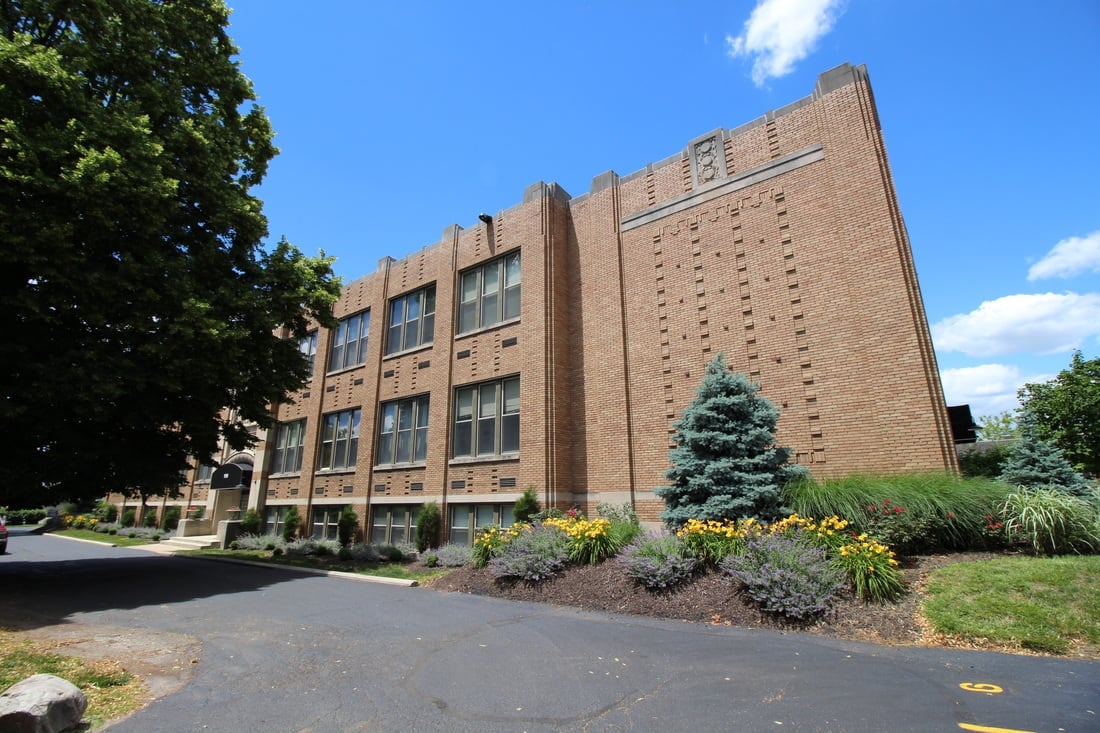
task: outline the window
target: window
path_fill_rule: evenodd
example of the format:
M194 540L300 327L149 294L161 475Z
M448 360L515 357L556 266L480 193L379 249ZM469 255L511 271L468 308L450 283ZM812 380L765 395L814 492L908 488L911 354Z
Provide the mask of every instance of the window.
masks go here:
M289 506L268 506L266 514L265 533L268 534L281 535L285 522L285 517L289 509Z
M456 393L454 420L453 457L475 457L517 453L519 449L519 377L513 377L504 380L484 383L479 385L457 388Z
M372 508L373 514L370 543L375 544L393 544L414 543L416 539L417 519L420 510L420 506L390 505L376 505Z
M274 474L297 472L301 469L306 419L296 421L280 424L277 430L274 455L270 472Z
M375 463L379 465L421 462L426 459L429 406L429 395L422 396L386 403L381 406L377 454Z
M366 359L367 336L369 329L370 311L366 311L341 320L334 333L330 352L329 371L333 371L363 364Z
M435 301L435 289L434 285L394 299L390 303L390 316L387 334L386 355L391 354L429 344L433 341L434 333Z
M204 463L199 463L196 478L196 482L209 482L211 479L216 467L212 465L208 465Z
M312 376L314 367L318 338L318 331L313 331L299 339L299 350L308 361L309 369L309 375Z
M354 468L356 464L361 410L356 409L325 415L322 429L320 457L317 470L337 470Z
M338 540L338 526L339 518L344 506L340 505L313 505L312 514L313 525L312 538L316 540Z
M471 544L478 531L490 526L503 527L508 527L514 524L513 504L480 504L476 505L453 505L450 511L451 515L449 541L458 544Z
M519 251L464 273L461 277L458 333L464 333L519 317L520 313L521 273Z

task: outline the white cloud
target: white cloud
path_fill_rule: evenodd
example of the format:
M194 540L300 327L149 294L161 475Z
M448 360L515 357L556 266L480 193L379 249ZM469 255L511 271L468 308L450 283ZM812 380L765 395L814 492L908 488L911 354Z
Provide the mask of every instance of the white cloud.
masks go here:
M933 341L938 350L960 352L973 356L986 356L1016 353L1053 354L1080 348L1088 338L1100 335L1100 293L1079 294L1068 292L1062 294L1052 293L1011 295L982 303L977 310L945 318L932 326Z
M1030 268L1027 277L1029 281L1055 277L1068 278L1086 272L1100 272L1100 230L1083 237L1071 237L1060 241L1039 261Z
M759 88L770 78L778 78L791 72L795 64L813 51L818 40L831 31L837 18L842 12L843 0L760 0L745 23L741 34L736 37L727 35L728 52L732 57L747 56L753 58L752 79Z
M972 414L976 421L979 417L996 415L1006 411L1013 411L1019 407L1017 392L1023 384L1044 382L1051 379L1052 375L1039 375L1023 376L1017 366L993 363L976 366L942 370L940 375L947 405L970 405Z

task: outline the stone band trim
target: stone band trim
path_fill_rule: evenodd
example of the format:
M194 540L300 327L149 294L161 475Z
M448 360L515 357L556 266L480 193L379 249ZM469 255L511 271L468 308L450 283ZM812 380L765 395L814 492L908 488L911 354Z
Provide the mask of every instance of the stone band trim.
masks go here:
M699 191L694 191L670 200L658 206L623 218L621 222L621 231L628 231L651 223L721 197L738 190L749 187L766 180L824 159L823 146L819 144L804 149L734 175L715 185Z

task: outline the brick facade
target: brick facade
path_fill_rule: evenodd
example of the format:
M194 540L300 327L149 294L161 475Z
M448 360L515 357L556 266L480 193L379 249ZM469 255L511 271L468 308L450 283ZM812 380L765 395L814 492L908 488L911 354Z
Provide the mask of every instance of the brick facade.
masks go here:
M289 403L275 406L279 422L306 419L301 472L269 474L277 429L256 454L250 505L270 508L295 503L303 510L351 504L375 538L391 538L380 518L406 522L405 508L438 501L447 526L457 506L471 526L498 519L526 487L536 487L543 503L592 511L599 501L633 502L643 520L656 521L662 507L651 491L663 483L673 423L693 397L708 360L723 351L731 368L748 374L781 410L777 439L817 475L954 469L956 456L910 248L895 194L866 69L845 65L821 75L813 95L733 130L719 129L691 141L683 151L623 178L609 172L596 177L589 193L573 198L555 184L533 184L518 204L468 228L447 227L439 242L401 260L383 259L375 272L349 284L335 311L338 317L370 312L365 364L327 371L334 332L320 330L313 381ZM519 450L489 457L454 458L457 389L482 383L491 397L494 380L519 377ZM462 334L458 325L463 274L518 252L522 286L518 315ZM427 450L423 460L377 465L382 405L427 395ZM394 300L434 286L434 336L424 345L386 355L386 336ZM324 416L357 408L361 413L355 470L316 471Z

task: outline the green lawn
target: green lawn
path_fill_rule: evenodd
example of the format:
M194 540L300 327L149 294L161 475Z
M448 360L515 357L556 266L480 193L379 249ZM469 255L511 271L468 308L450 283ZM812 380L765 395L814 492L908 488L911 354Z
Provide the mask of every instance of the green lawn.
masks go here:
M927 584L924 612L936 631L968 640L986 639L990 642L1050 653L1064 654L1078 647L1100 651L1100 556L1058 556L1047 558L1017 557L953 564L932 573Z
M152 540L139 537L133 538L126 536L126 530L121 530L119 534L111 535L84 529L66 529L52 532L53 534L98 542L106 544L112 544L125 547L129 546L149 544Z

